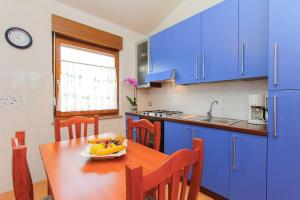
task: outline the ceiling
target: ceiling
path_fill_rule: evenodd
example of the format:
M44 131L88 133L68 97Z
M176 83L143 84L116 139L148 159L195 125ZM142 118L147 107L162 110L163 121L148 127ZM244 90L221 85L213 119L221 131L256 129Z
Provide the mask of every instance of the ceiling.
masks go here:
M145 35L149 34L155 27L159 25L161 21L169 15L183 0L87 0L56 0L69 6L73 7L102 18L112 22L126 28Z

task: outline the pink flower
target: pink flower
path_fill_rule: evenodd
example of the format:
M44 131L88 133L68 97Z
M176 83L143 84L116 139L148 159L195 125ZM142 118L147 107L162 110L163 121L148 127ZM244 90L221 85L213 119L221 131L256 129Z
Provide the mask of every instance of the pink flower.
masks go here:
M127 77L129 78L124 79L124 83L126 83L130 85L135 88L139 85L138 84L137 82L134 78L130 77Z

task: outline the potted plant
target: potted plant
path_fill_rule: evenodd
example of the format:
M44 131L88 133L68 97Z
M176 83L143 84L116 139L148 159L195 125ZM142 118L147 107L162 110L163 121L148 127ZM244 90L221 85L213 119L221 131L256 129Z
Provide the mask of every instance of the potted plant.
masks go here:
M138 111L137 110L137 88L138 84L136 80L134 78L130 77L127 78L123 81L134 89L134 94L133 98L132 98L128 96L126 96L126 98L131 105L133 113L134 112Z

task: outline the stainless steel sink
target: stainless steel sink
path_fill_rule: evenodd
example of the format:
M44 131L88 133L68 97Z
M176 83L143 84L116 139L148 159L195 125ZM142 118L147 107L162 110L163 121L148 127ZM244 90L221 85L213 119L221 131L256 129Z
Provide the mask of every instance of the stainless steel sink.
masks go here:
M216 118L208 119L207 117L203 117L199 116L200 117L190 118L189 119L189 120L196 121L200 121L210 123L216 124L227 125L231 125L240 121L240 120L233 119L221 118Z

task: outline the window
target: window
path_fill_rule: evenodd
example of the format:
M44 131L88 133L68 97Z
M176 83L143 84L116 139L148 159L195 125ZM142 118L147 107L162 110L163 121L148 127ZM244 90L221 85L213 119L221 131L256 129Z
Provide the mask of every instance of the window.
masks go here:
M55 73L56 85L55 89L56 101L56 106L55 113L56 117L61 117L79 115L113 115L118 114L118 79L119 75L118 62L118 52L116 51L61 37L56 37L55 42Z

